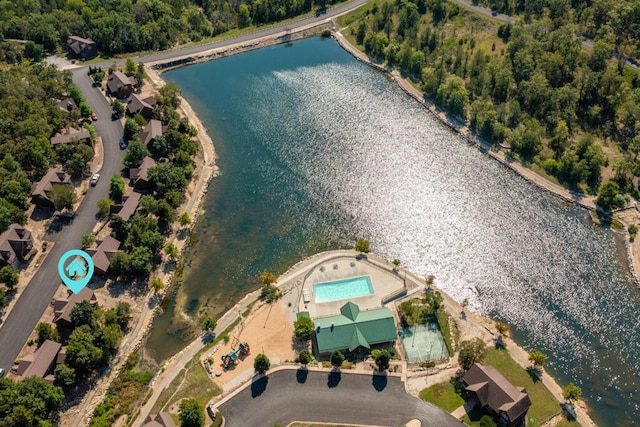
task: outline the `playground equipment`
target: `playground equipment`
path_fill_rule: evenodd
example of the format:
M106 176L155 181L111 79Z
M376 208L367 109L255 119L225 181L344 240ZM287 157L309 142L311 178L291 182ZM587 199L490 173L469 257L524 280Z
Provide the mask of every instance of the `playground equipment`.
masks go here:
M232 350L231 352L226 355L224 355L221 357L223 364L225 368L228 368L234 364L236 364L238 360L238 356L236 350Z
M250 354L250 348L248 343L244 342L245 343L240 343L238 351L243 355L247 355Z

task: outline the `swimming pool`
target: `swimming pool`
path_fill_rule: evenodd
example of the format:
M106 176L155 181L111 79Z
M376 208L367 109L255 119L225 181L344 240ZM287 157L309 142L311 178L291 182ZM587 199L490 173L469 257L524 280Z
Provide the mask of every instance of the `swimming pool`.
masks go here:
M315 302L319 303L366 296L374 294L373 287L369 276L360 276L334 281L317 283L312 286L315 298Z

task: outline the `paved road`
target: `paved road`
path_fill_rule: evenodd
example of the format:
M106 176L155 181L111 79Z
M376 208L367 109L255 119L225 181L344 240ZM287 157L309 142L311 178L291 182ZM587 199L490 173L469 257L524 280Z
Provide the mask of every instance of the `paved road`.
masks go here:
M59 232L46 234L45 240L55 241L55 245L22 294L5 322L0 326L0 367L6 370L10 368L53 297L60 284L57 268L58 259L68 250L80 248L82 235L91 232L96 222L96 204L98 200L108 196L108 180L114 174L119 173L124 153L119 151L118 142L123 133L122 124L110 120L111 108L97 88L93 88L84 68L73 72L73 81L84 93L88 103L100 119L94 125L104 144L104 158L100 179L96 187L90 188L77 212L73 223L62 228Z
M285 425L297 420L324 422L394 426L402 426L412 419L419 419L424 427L459 427L461 422L442 409L406 393L402 383L398 377L381 377L368 375L289 370L283 370L271 374L252 384L233 398L222 404L219 409L225 417L227 427L244 427L271 426L276 424ZM307 372L306 378L303 372Z

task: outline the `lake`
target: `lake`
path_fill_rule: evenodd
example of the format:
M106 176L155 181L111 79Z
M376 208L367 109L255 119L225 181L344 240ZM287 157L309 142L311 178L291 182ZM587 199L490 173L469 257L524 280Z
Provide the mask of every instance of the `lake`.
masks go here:
M184 283L178 293L179 308L174 304L156 320L146 348L159 361L177 352L191 336L179 312L192 316L223 313L248 291L258 287L257 276L265 270L280 274L295 262L320 250L352 246L358 236L370 240L372 251L388 259L401 259L402 266L421 276L435 275L435 284L459 301L468 298L472 310L510 323L515 340L528 350L536 348L550 355L545 368L564 386L571 380L580 386L598 424L629 426L640 414L638 405L640 337L638 332L640 299L623 266L624 255L612 233L592 225L586 212L552 197L466 143L380 73L355 60L332 39L310 38L293 44L270 47L165 73L164 80L176 82L211 134L219 159L220 175L213 179L203 203L204 214L195 227L195 243L187 250Z

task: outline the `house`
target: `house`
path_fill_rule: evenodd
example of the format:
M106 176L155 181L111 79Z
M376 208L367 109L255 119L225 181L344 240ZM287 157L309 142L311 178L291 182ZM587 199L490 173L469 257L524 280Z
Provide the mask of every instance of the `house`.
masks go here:
M93 40L80 37L76 36L70 36L67 40L67 49L70 56L80 57L84 59L89 59L93 58L98 55L97 46Z
M156 99L152 96L144 98L134 93L132 93L127 100L127 105L126 109L128 114L133 116L139 114L146 119L149 119L152 115L157 103Z
M531 405L530 399L524 388L515 387L492 366L486 366L476 363L467 372L463 378L463 384L467 400L493 416L500 427L507 427L524 426L526 422L526 415Z
M81 291L76 294L71 291L70 290L66 299L56 299L53 304L54 308L54 317L53 322L60 328L73 328L73 323L71 320L71 311L76 305L84 301L88 301L93 305L97 304L97 300L93 290L86 287L84 287Z
M134 78L130 77L119 71L115 71L108 75L107 85L107 89L110 94L119 98L123 98L127 97L133 93L136 86L136 82Z
M96 249L87 249L86 252L91 255L94 263L94 272L101 274L106 274L110 264L111 257L117 252L121 242L111 236L107 236L104 240L102 240Z
M51 168L40 181L36 183L31 194L32 203L52 208L55 208L53 203L49 198L48 194L53 185L70 185L71 181L70 176L60 169L58 168Z
M32 376L36 376L44 379L53 384L55 376L47 374L55 363L56 362L58 353L61 348L61 344L51 340L46 340L34 353L26 356L20 360L17 370L17 375L20 375L20 381Z
M111 214L118 215L125 221L129 221L129 220L135 213L138 207L142 193L134 192L126 198L123 204L115 205L111 206Z
M50 140L51 144L55 146L59 144L66 144L70 143L74 141L80 141L92 146L92 139L89 130L84 128L80 129L76 129L70 126L55 134Z
M375 344L392 343L397 339L396 327L391 311L386 307L361 311L356 304L349 302L341 306L339 315L317 318L313 320L316 327L316 340L319 354L331 353L336 350L346 350L351 352L361 347L369 349Z
M139 138L142 143L147 147L158 137L162 136L164 131L166 130L162 125L161 121L152 119L147 124L141 131L139 134Z
M148 170L151 168L156 166L156 162L150 157L146 156L142 161L138 168L131 168L129 172L130 178L134 188L137 189L145 189L149 187Z
M17 269L20 263L30 258L35 252L33 245L33 238L31 234L27 229L16 223L9 225L7 230L0 234L0 266L9 265Z
M62 111L66 112L70 112L78 109L77 105L73 99L69 97L68 97L58 102L58 106Z
M142 427L177 427L173 420L171 416L168 412L161 412L155 415L150 415L147 422Z

